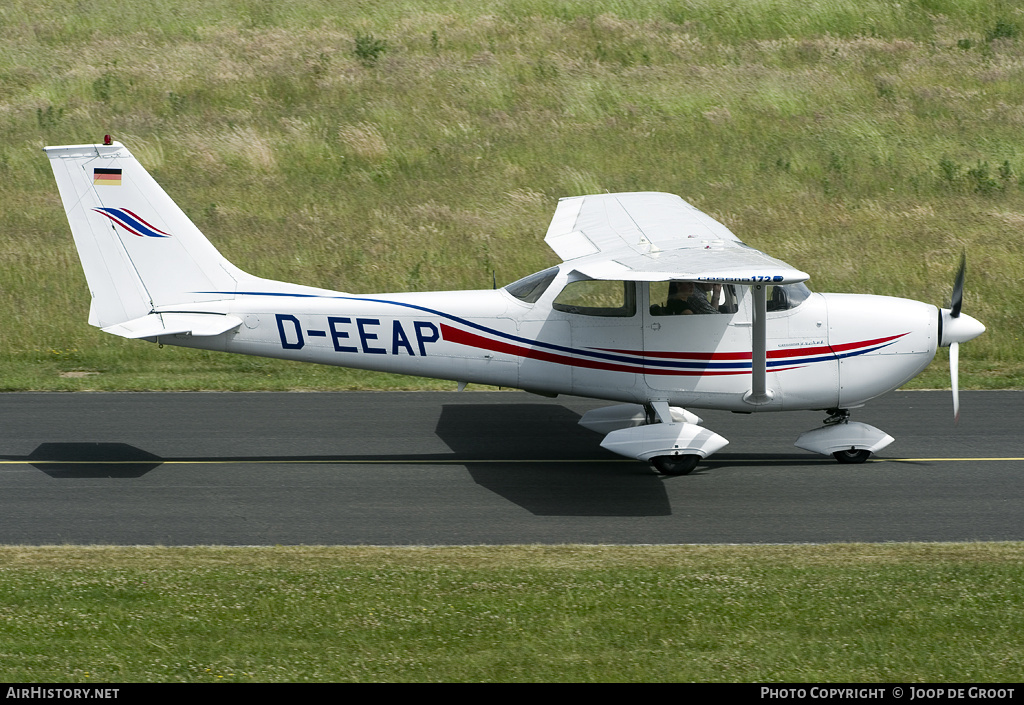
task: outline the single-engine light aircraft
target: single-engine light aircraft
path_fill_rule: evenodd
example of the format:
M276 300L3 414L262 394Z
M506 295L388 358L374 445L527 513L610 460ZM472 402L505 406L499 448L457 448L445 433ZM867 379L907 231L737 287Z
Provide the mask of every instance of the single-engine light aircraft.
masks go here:
M809 275L742 243L729 229L675 195L654 192L601 194L560 199L544 240L563 262L494 290L357 295L254 277L229 263L123 145L107 138L104 144L46 147L92 296L89 323L115 335L165 344L447 379L464 388L467 382L516 388L548 396L574 395L618 402L586 413L579 424L605 435L603 448L650 464L661 474L683 475L729 442L706 427L690 409L719 409L742 413L799 410L826 410L824 425L799 436L796 446L850 463L861 463L894 440L880 429L850 420L850 410L905 383L929 365L939 346L949 346L955 417L959 412L957 384L958 345L985 332L984 325L962 312L964 261L956 278L950 309L896 297L812 293L804 283Z

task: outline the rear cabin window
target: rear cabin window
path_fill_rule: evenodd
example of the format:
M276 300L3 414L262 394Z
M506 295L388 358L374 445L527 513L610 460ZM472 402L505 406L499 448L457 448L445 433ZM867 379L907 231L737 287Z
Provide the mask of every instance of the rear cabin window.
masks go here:
M630 317L636 314L636 282L596 280L582 280L569 283L558 295L552 305L555 310L578 315L609 317Z

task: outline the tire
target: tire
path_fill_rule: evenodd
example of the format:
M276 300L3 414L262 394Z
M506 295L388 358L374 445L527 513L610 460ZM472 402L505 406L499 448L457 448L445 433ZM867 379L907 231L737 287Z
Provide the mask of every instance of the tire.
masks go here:
M839 451L832 454L837 461L842 464L857 464L864 463L871 455L870 451L862 449L851 449L843 451Z
M651 463L655 469L659 474L671 476L680 476L689 474L694 470L701 459L701 456L696 454L686 454L688 455L668 456L658 456L651 459Z

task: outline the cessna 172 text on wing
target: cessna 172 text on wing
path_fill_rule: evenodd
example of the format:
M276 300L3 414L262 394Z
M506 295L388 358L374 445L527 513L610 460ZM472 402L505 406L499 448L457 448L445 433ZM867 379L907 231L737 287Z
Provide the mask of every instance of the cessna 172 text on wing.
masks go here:
M558 204L545 239L564 262L496 290L358 295L251 277L222 256L123 145L107 140L105 144L46 147L92 295L89 323L115 335L173 345L408 374L522 389L546 395L568 394L620 402L586 413L579 423L604 435L603 448L650 463L662 474L683 474L728 443L683 407L749 412L828 410L825 426L802 434L795 445L846 462L861 462L894 440L876 427L850 421L848 411L907 382L929 365L939 346L950 346L955 415L957 412L957 345L981 334L985 327L962 311L963 266L957 278L950 310L906 299L864 295L812 293L803 283L809 275L744 244L724 226L676 196L663 193L620 193L563 198Z

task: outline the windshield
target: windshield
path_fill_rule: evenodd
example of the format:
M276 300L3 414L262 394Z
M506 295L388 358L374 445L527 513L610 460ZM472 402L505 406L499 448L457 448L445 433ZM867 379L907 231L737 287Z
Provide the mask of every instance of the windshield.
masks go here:
M767 293L767 311L783 311L795 308L805 301L813 293L803 282L791 284L770 286Z
M536 303L558 273L558 266L528 276L506 286L505 290L516 298L526 303Z

